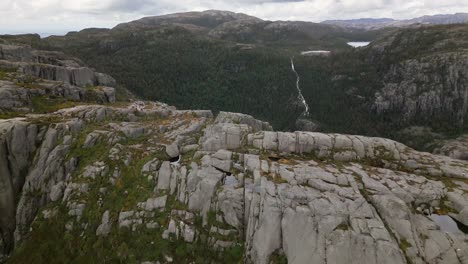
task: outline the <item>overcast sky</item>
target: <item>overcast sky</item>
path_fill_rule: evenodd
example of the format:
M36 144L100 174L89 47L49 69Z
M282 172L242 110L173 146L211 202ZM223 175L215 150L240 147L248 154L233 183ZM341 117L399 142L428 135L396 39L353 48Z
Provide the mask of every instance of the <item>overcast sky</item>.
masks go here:
M134 20L146 16L158 15L177 12L194 11L200 11L210 9L226 10L240 12L270 20L298 20L318 22L328 19L347 19L367 17L388 17L398 19L412 18L424 15L445 14L460 12L468 12L468 0L202 0L198 1L188 0L0 0L0 33L55 33L59 34L90 27L103 27L110 28L119 23Z

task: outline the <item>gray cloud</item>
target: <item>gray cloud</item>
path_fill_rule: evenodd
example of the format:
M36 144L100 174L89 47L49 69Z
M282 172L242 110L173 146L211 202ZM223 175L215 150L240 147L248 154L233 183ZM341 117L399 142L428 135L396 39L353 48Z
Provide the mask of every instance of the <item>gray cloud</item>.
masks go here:
M139 11L145 8L146 5L150 4L150 0L115 0L109 7L109 9L115 11L119 11L132 12Z
M468 12L468 1L462 0L446 0L442 1L426 0L33 0L0 0L0 33L29 32L47 32L60 33L90 27L112 27L119 23L128 21L151 15L158 15L176 12L195 11L210 9L228 10L236 12L240 12L270 20L301 20L317 22L328 19L348 19L366 17L389 17L398 19L411 18L419 16L445 13Z

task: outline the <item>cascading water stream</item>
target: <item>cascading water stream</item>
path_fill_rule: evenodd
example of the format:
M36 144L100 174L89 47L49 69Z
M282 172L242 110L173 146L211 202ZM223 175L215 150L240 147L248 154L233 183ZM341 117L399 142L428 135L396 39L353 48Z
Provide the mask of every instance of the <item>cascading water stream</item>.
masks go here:
M300 115L305 117L309 116L309 107L304 97L300 88L300 77L298 73L296 72L293 58L291 58L291 66L292 70L295 74L297 78L296 81L296 86L298 93L298 98L301 102L305 108L304 112Z

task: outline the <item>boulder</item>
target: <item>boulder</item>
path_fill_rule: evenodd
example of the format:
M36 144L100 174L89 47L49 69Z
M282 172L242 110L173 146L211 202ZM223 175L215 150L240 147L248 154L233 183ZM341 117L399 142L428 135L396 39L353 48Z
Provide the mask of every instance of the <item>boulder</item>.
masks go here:
M244 114L227 112L223 112L221 111L218 115L215 120L215 123L223 123L240 124L244 124L250 126L254 132L263 131L271 131L272 129L271 125L267 122L264 122L253 118L252 116Z
M109 222L110 214L109 210L105 211L102 217L101 223L98 227L96 231L96 235L99 236L107 236L111 231L112 224Z
M150 211L157 209L160 209L165 207L167 199L167 195L165 195L160 197L154 198L150 198L146 201L146 205L145 210Z

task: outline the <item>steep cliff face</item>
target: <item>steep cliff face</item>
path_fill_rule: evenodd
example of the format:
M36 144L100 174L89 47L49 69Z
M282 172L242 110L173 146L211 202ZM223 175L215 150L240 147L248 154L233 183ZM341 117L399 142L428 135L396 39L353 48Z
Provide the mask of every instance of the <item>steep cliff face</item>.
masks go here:
M50 176L55 179L63 177L73 169L72 162L65 168L61 167L69 147L65 144L59 148L55 148L59 137L63 138L63 133L72 132L80 131L81 121L59 124L53 127L44 126L44 121L50 117L36 115L35 121L31 122L25 118L7 119L17 116L24 116L32 113L41 114L54 111L58 109L84 103L106 103L115 102L115 90L111 87L94 85L115 85L114 79L107 75L95 72L88 68L82 67L79 60L66 56L60 52L39 51L26 46L5 44L0 44L0 171L0 243L2 259L5 252L11 252L16 240L20 240L26 231L15 227L32 221L41 207L47 203L46 199L39 197L31 197L25 198L22 194L26 189L31 188L39 189L38 182L49 181Z
M422 119L421 123L429 123L429 120L452 122L462 128L466 120L466 88L468 83L467 58L468 39L466 37L467 27L462 25L448 26L420 27L395 32L384 37L375 42L365 52L380 71L383 85L382 89L376 93L374 107L379 113L390 112L403 116L403 122L413 119Z
M387 139L345 135L307 132L273 132L268 124L240 114L220 113L216 119L210 111L181 111L161 103L135 102L113 106L78 106L42 116L0 121L1 204L1 222L3 253L8 263L78 262L85 263L123 261L129 263L219 263L281 263L287 259L288 263L458 263L465 263L468 258L467 233L446 229L427 215L433 212L457 219L461 227L468 224L468 162L417 152L399 143Z
M385 115L393 115L399 118L403 124L405 123L409 124L417 122L429 124L433 125L437 123L452 124L451 128L463 128L467 119L468 87L468 54L453 52L455 53L437 54L427 56L417 59L409 59L390 66L383 79L384 87L380 90L376 92L373 107L378 114Z

